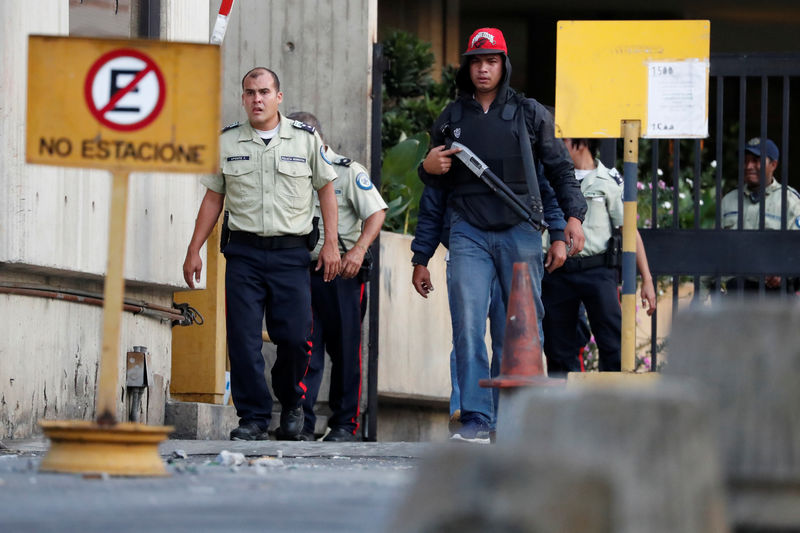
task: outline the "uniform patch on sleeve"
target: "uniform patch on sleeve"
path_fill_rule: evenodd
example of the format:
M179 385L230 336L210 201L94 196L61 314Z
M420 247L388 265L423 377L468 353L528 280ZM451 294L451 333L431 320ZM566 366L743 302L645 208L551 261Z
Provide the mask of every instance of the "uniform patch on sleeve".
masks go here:
M362 172L357 175L355 180L358 187L363 190L368 190L372 189L373 185L369 177L366 173Z
M282 156L279 158L283 161L300 162L307 162L306 158L294 156Z
M304 130L310 133L314 133L315 129L314 127L298 120L294 120L291 124L293 127Z
M320 146L320 154L323 159L327 164L332 165L331 161L326 157L324 146Z
M798 228L800 228L800 216L797 216L795 220L795 226Z
M239 156L234 156L228 157L227 156L226 161L238 161L249 160L251 156L245 155L241 155Z

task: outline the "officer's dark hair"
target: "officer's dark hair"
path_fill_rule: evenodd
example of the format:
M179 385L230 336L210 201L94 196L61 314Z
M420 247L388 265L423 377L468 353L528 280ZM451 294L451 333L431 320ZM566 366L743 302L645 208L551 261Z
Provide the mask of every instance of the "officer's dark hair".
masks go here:
M323 137L319 121L316 116L309 112L303 111L298 111L287 115L287 118L293 120L297 120L309 125L315 128L316 132L322 137Z
M242 84L242 90L244 90L244 83L247 78L256 78L260 76L262 72L267 72L272 76L274 83L275 89L278 93L280 90L280 82L277 74L273 71L265 67L255 67L246 73L242 79L241 86Z
M590 153L594 158L596 156L599 148L599 141L596 139L582 138L576 139L574 138L569 140L577 147L586 146Z

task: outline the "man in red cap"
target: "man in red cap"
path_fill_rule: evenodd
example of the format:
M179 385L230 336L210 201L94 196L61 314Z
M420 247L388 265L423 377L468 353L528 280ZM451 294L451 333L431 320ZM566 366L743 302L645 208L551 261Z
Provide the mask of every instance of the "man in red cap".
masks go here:
M507 306L511 285L513 262L527 262L534 282L534 304L538 316L543 316L540 289L543 265L540 229L527 222L453 156L459 150L446 148L445 141L455 140L471 149L531 209L535 223L542 222L543 210L538 186L537 163L541 163L567 220L565 236L570 256L580 251L585 243L581 225L587 207L574 173L573 164L562 142L554 137L553 116L537 101L524 97L509 87L511 68L503 33L495 28L481 28L472 33L456 78L459 95L439 116L432 130L432 148L419 169L419 175L427 185L448 190L451 210L450 251L450 295L452 324L461 410L462 427L450 435L453 440L487 443L494 410L492 391L478 386L479 379L490 378L490 367L484 339L486 319L492 283L496 278L501 285L503 300Z

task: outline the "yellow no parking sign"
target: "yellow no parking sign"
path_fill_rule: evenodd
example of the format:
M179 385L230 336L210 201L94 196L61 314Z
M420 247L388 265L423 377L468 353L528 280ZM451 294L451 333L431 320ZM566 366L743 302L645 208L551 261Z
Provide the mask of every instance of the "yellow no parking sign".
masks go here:
M710 35L710 22L706 20L657 20L625 21L558 21L555 123L556 136L568 138L624 138L624 207L622 273L622 332L621 365L623 371L634 371L635 362L636 212L636 194L639 137L660 138L705 138L708 134L708 90Z
M26 153L28 163L134 171L215 172L217 167L220 84L219 47L202 44L37 36L29 39L29 62Z

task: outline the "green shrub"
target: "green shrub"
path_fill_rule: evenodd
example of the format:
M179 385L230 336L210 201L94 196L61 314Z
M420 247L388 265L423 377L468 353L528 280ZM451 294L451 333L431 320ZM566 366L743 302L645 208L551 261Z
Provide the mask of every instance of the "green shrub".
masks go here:
M389 67L383 77L382 154L381 192L389 207L383 229L404 233L414 233L416 225L418 204L424 186L417 176L417 168L429 149L429 131L435 120L455 94L455 77L456 67L448 66L442 70L441 82L435 82L430 74L434 59L430 44L409 33L395 31L382 42L385 57L389 60Z

